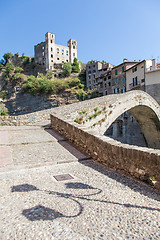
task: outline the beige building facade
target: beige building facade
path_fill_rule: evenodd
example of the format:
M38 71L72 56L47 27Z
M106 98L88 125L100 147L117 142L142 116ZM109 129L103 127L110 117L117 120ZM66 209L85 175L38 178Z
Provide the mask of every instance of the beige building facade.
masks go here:
M64 46L56 44L55 41L55 34L53 33L47 32L45 35L45 42L41 42L41 43L34 46L34 48L35 62L45 66L47 70L48 69L54 69L54 64L69 62L73 63L75 57L76 59L77 57L77 41L74 39L70 39L68 42L68 46Z

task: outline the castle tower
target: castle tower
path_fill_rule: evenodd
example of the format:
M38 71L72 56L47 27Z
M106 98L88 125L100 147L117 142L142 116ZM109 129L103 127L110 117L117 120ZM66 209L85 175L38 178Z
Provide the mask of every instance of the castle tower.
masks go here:
M54 62L54 58L55 52L54 54L55 48L55 34L53 33L47 32L45 35L45 55L46 69L53 69Z
M73 63L75 57L76 59L77 57L77 41L73 39L71 39L68 41L69 53L69 62Z

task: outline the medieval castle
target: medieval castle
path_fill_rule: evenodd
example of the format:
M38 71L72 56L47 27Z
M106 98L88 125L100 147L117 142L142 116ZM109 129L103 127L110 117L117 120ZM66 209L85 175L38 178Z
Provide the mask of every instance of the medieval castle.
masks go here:
M35 58L35 62L40 64L44 65L46 69L50 69L50 70L54 69L54 64L69 62L73 63L75 57L76 59L77 57L77 41L73 39L70 39L68 42L68 46L63 46L56 44L55 43L55 34L53 33L47 32L45 35L45 42L42 42L34 46Z

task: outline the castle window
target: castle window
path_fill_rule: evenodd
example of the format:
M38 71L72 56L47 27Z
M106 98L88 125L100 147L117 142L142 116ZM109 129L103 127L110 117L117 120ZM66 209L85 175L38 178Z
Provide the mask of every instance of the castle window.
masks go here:
M59 60L59 58L56 59Z
M52 44L52 39L51 42Z
M65 61L68 62L68 60Z
M53 62L53 60L50 61Z
M64 61L61 62L64 63Z
M64 55L64 53L61 54Z
M75 46L73 46L73 49L75 49Z
M53 54L51 54L51 58L53 58Z
M52 37L53 39L53 34Z
M53 48L51 48L51 51L53 51Z

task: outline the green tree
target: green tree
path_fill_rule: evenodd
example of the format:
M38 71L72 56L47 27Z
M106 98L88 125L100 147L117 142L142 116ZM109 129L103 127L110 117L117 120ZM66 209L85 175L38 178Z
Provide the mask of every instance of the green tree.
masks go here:
M63 68L63 73L64 77L66 77L70 76L72 71L72 67L71 63L64 63Z
M52 79L52 70L48 70L46 74L47 79Z
M79 68L79 64L76 57L75 59L74 57L74 61L72 65L72 72L77 73L80 71Z
M9 59L14 55L10 52L7 53L6 52L3 56L4 60L5 60L5 64L7 64Z
M19 73L23 72L23 68L20 67L16 67L15 72L15 73Z

